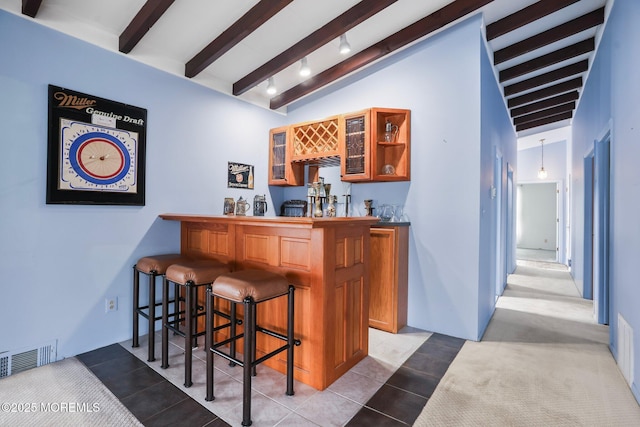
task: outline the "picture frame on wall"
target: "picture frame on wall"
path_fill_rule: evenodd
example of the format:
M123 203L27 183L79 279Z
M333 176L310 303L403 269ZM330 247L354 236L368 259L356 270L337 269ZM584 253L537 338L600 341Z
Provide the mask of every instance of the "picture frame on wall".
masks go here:
M254 166L235 162L228 162L228 169L227 188L235 188L254 189Z
M48 90L48 139L46 204L120 205L145 206L145 167L147 110L142 108L90 95L50 84Z

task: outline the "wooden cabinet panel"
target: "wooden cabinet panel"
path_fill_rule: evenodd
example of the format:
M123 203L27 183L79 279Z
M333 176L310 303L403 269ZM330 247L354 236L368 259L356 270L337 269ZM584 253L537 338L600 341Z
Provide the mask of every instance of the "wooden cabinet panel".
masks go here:
M408 273L408 226L396 226L380 227L376 226L371 228L370 256L371 254L370 272L369 326L394 333L406 325L407 319Z
M280 243L280 250L281 258L280 267L291 268L306 270L310 270L311 257L310 242L307 240L298 239L294 238L282 237Z

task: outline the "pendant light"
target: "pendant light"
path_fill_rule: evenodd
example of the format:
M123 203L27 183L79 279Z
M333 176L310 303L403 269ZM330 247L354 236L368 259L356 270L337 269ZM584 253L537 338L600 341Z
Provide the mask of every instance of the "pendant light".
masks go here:
M547 172L544 168L544 156L543 145L544 139L540 139L541 145L541 167L537 175L539 179L546 179L547 177Z

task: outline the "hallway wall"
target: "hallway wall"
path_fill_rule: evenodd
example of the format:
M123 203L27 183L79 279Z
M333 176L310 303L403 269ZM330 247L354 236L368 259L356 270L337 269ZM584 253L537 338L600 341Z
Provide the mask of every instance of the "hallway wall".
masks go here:
M605 31L573 122L573 153L572 162L573 192L572 243L575 263L572 273L580 289L584 282L583 268L584 264L583 250L585 237L584 226L584 176L583 159L607 130L611 131L610 186L611 191L609 280L611 285L610 294L610 346L614 356L619 357L619 350L617 317L620 313L634 330L633 339L636 349L633 361L635 368L635 382L630 386L636 398L640 402L640 390L637 382L640 374L640 316L637 256L640 252L640 223L637 218L640 207L640 176L637 165L640 154L640 109L637 104L640 97L640 79L636 78L640 66L640 57L637 53L640 45L640 2L633 0L615 0Z

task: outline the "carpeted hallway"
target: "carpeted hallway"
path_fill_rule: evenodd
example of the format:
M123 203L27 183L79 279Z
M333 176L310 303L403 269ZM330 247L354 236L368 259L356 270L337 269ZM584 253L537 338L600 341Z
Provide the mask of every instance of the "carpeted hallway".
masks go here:
M581 298L568 272L558 265L535 262L519 262L515 274L509 276L507 287L503 296L499 298L496 310L481 342L467 341L451 365L414 425L420 426L640 426L640 408L618 368L608 348L608 327L594 323L592 302Z

